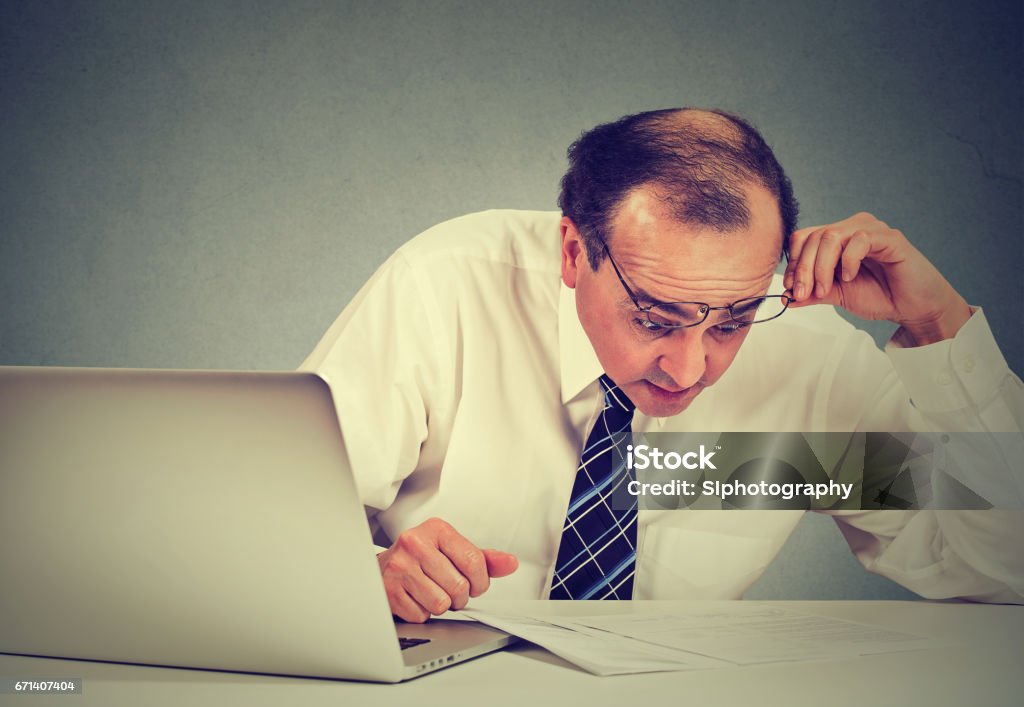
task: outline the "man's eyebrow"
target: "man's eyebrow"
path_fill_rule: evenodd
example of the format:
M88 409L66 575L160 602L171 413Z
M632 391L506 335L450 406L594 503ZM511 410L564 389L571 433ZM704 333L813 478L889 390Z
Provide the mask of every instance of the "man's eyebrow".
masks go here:
M682 317L690 314L681 308L674 302L664 302L652 296L641 288L635 288L634 294L639 302L645 306L656 307L660 310L675 314ZM632 305L633 303L627 298L626 302Z
M741 307L733 307L733 314L735 315L745 313L750 310L756 310L765 300L764 296L747 299Z
M672 303L663 301L653 296L645 290L638 287L633 287L633 292L639 302L648 306L660 306L658 307L674 304Z

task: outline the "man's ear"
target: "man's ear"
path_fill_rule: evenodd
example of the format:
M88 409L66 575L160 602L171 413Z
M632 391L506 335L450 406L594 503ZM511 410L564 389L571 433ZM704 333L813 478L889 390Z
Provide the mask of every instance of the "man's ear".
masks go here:
M561 271L562 279L567 287L575 289L580 268L588 267L585 247L582 236L573 221L568 216L563 216L560 222L561 240Z

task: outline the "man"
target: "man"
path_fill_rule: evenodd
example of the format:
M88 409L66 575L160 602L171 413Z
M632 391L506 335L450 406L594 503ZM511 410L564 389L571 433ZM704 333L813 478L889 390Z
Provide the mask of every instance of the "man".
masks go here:
M608 490L589 477L588 458L615 412L624 431L781 431L959 429L1019 430L1024 394L1020 380L1010 373L983 320L901 233L866 213L826 226L795 230L797 208L788 180L761 136L747 122L724 113L683 109L639 114L591 130L573 145L560 199L562 214L498 211L472 215L437 226L402 247L375 275L338 319L302 367L318 371L332 387L353 470L381 550L378 556L392 611L405 620L422 621L482 594L510 598L633 598L740 597L770 561L800 518L800 511L606 513L602 526L581 531L573 510L601 502ZM1024 595L1024 559L1007 538L1021 531L1017 514L865 511L834 514L851 547L865 565L929 597L960 596L1014 602ZM901 325L887 354L821 304L838 305L863 318L887 319ZM785 250L790 258L782 283L772 273Z

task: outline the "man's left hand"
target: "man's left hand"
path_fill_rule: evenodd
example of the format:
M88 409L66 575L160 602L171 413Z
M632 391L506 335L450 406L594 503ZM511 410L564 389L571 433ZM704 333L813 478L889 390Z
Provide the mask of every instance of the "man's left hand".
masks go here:
M969 305L922 253L915 248L899 230L890 227L870 214L862 212L837 223L800 229L791 235L789 261L783 282L796 298L791 307L832 303L863 319L888 320L900 325L918 346L953 337L970 316Z

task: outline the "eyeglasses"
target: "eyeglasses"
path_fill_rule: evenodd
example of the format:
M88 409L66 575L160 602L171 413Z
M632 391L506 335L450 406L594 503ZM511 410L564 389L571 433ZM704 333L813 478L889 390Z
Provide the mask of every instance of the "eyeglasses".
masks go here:
M626 282L610 253L607 244L602 243L604 250L620 282L637 310L645 315L647 328L653 330L687 328L697 326L704 322L712 311L729 311L730 319L725 321L741 327L772 320L782 315L794 299L787 295L767 295L742 299L725 306L713 307L706 303L696 302L671 302L642 306L637 296Z

